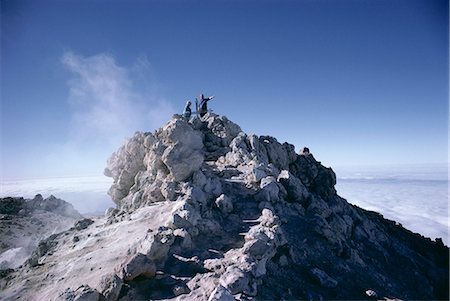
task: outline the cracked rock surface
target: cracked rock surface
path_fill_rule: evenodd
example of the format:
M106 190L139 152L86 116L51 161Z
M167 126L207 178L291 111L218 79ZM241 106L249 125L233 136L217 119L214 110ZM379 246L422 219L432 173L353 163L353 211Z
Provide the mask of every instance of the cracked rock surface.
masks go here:
M26 265L3 276L0 281L0 298L7 300L274 300L370 299L374 296L404 299L448 299L448 247L409 231L376 213L356 207L337 195L335 189L336 177L332 169L324 166L310 154L297 154L292 144L278 142L274 137L247 134L225 117L209 113L202 118L195 117L188 121L176 115L165 125L153 133L136 133L110 157L104 173L115 180L108 192L118 208L108 210L104 217L81 222L75 227L47 238Z

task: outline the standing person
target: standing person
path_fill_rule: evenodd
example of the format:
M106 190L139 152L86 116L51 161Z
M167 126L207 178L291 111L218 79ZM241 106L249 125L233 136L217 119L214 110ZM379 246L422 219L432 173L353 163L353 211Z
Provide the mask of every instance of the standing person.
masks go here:
M213 99L216 96L204 97L204 94L201 94L200 97L200 116L203 117L207 112L207 105L208 101Z
M185 108L183 112L183 116L188 119L190 118L192 113L191 106L191 102L189 99L186 104Z

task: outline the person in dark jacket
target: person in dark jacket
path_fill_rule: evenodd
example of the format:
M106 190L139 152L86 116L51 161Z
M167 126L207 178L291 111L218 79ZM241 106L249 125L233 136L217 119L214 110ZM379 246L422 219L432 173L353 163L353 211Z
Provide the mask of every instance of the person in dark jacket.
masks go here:
M208 101L212 100L214 97L215 96L205 97L204 94L201 94L200 97L199 112L201 117L203 117L207 112L208 111L207 106Z
M183 112L183 116L187 119L189 119L190 118L192 113L191 106L191 102L189 99L186 104L185 108Z

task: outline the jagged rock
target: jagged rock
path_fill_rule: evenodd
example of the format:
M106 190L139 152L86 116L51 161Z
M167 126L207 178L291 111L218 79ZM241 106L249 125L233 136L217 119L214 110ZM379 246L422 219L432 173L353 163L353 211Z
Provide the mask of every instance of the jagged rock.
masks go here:
M229 267L220 279L220 284L229 291L232 295L248 290L249 282L248 274L247 276L243 271L236 267Z
M170 247L173 243L175 239L173 232L173 230L165 227L160 227L157 233L153 237L153 239L149 249L146 254L149 259L158 262L163 262L167 259L167 255Z
M228 214L232 212L233 210L233 204L230 198L227 196L223 194L216 199L215 203L218 208L225 214Z
M81 286L74 290L73 291L69 289L67 290L59 296L58 300L73 301L97 301L101 298L99 292L87 285L81 285Z
M164 143L165 141L168 146L162 154L162 162L166 165L175 181L182 181L193 174L197 170L198 170L204 159L202 150L203 146L201 134L193 129L187 122L182 119L176 119L169 122L161 131L158 136Z
M331 168L327 168L320 164L320 162L316 161L312 154L304 155L297 156L296 160L289 165L289 171L294 175L299 178L306 187L312 191L310 192L318 193L321 197L328 198L336 193L334 186L336 183L336 176Z
M32 199L26 202L26 208L28 211L37 210L43 210L51 212L60 215L73 218L78 219L82 218L82 216L79 212L74 209L73 205L63 200L59 199L52 195L45 199L43 199L42 195L38 194Z
M54 234L39 242L38 246L35 251L31 254L30 258L27 260L28 264L32 267L39 265L39 259L43 256L47 254L51 249L55 248L58 243L59 242L55 239L58 237L58 234Z
M87 228L92 224L95 222L91 219L87 218L84 219L80 220L75 223L74 228L79 231Z
M266 172L260 167L255 167L251 168L249 173L247 177L251 182L256 182L254 183L260 182L263 178L267 176Z
M149 278L154 277L156 273L156 267L153 261L150 260L146 255L141 253L137 253L137 254L131 257L124 262L119 269L120 273L119 274L121 278L125 281L130 281L134 279L139 276L143 276Z
M194 246L191 235L190 235L188 231L184 229L175 229L173 232L173 234L177 237L181 237L182 239L181 247L186 250L189 250L193 248Z
M294 202L305 203L306 199L309 195L308 191L301 181L293 175L287 170L282 170L278 176L278 180L285 188L287 192L290 199Z
M228 289L221 285L218 285L214 290L208 299L208 301L235 301L235 299Z
M107 300L170 300L313 300L326 299L336 300L361 299L369 287L376 288L378 296L400 296L406 299L448 299L448 248L440 241L433 241L410 232L394 222L386 220L379 214L353 206L337 195L334 187L336 180L334 172L317 161L310 152L295 153L294 145L279 142L273 137L244 134L239 127L224 117L209 113L201 118L195 116L188 121L176 115L164 126L153 133L137 133L109 159L105 173L115 180L109 192L118 206L104 217L95 219L95 227L83 226L80 231L68 230L41 244L34 256L34 264L17 269L0 279L0 299L57 299L63 288L86 284L95 289ZM12 219L2 218L1 222L9 223Z
M38 265L39 256L39 249L41 249L41 254L43 245L38 249L38 243L53 234L70 228L78 218L82 218L82 215L75 210L72 205L64 201L53 196L44 199L39 193L33 199L15 198L0 198L0 211L5 213L0 213L0 269L16 268L23 265L28 260L34 266Z
M101 280L99 285L100 291L100 293L104 296L105 300L110 301L114 301L118 299L120 292L121 288L122 290L123 281L117 274L113 273L111 274L105 275Z
M74 208L71 204L63 200L59 199L52 195L45 199L39 193L32 199L25 200L25 199L21 197L17 198L8 197L4 198L0 198L0 214L18 215L19 213L24 216L30 214L36 210L41 210L51 212L59 215L77 219L83 216L77 211Z
M115 215L120 212L119 211L119 210L115 208L108 208L105 212L105 216L108 217L110 217Z
M178 198L179 194L177 190L177 184L176 182L168 181L164 181L161 186L161 195L163 196L165 200L174 201Z
M267 176L261 180L260 187L262 191L266 194L265 199L270 202L274 202L278 200L279 198L280 187L277 184L276 179L272 176Z
M233 139L241 132L241 128L236 124L228 120L227 116L219 116L211 113L206 115L206 117L203 121L207 123L207 128L212 132L210 133L215 137L219 139L217 140L221 146L228 147Z
M173 289L173 293L175 296L179 296L184 294L188 294L190 291L190 289L184 284L177 284Z
M322 287L329 288L333 288L337 286L339 284L338 283L335 279L331 278L328 274L321 270L317 268L314 268L310 270L310 272L314 279L315 279L319 282Z
M19 198L7 197L5 198L1 198L0 201L0 214L2 214L15 215L19 213L19 211L23 209L25 205L25 201L24 198Z
M276 138L268 136L261 136L259 139L261 143L266 148L268 158L268 162L274 164L277 168L282 169L287 169L290 162L288 154L286 151L286 148L277 141ZM294 153L295 155L295 150Z
M105 175L113 178L114 182L108 193L111 197L113 201L117 203L127 195L131 187L135 184L134 179L138 172L145 169L143 161L146 151L145 143L149 144L149 140L151 140L152 134L150 133L144 133L136 132L133 137L126 141L124 145L108 159L107 166L104 172Z

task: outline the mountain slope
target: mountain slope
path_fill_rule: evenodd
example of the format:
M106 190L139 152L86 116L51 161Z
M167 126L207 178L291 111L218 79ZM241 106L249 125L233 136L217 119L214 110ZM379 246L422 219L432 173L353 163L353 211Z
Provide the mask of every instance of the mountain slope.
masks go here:
M32 199L16 198L8 197L0 199L0 269L16 268L23 264L37 246L39 241L53 234L70 228L77 220L82 218L81 214L73 208L71 204L52 196L45 199L39 194Z
M366 211L350 204L336 194L334 187L337 178L331 168L324 167L310 154L296 154L293 145L280 143L273 137L244 134L237 125L222 116L207 114L203 119L196 117L188 121L176 116L155 133L137 133L109 158L105 173L115 180L109 192L117 207L108 211L107 215L51 237L24 267L7 275L2 279L0 296L6 299L41 300L142 300L155 299L200 300L359 299L381 298L387 296L408 299L448 299L448 249L440 240L434 241L413 233L373 212Z

